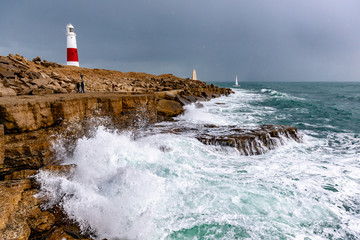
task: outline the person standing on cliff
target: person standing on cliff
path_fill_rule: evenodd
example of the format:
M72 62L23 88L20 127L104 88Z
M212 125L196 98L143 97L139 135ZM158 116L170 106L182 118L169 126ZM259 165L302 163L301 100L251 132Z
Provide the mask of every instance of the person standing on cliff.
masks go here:
M80 93L85 93L84 87L84 83L83 76L80 72L81 82L80 86L81 84L81 89Z
M77 82L76 86L77 88L77 93L81 92L80 91L80 82Z

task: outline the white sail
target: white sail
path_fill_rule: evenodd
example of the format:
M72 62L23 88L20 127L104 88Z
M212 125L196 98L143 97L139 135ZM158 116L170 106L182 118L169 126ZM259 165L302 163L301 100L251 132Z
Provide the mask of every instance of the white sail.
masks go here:
M232 86L235 87L239 87L240 85L238 83L238 79L236 75L235 85Z
M197 80L197 77L195 69L193 69L192 78L192 80Z

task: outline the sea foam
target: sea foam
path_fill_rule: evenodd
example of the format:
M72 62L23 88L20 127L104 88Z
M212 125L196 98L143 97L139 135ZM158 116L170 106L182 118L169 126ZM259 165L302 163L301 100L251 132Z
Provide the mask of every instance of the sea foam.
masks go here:
M358 232L360 215L359 201L360 192L359 138L357 134L332 132L324 136L310 130L302 131L304 142L289 141L284 145L262 155L254 156L243 156L234 148L221 149L215 146L205 145L190 136L179 134L159 133L138 135L136 139L132 133L111 131L99 126L89 138L84 137L75 142L73 155L61 153L67 148L58 147L58 153L67 164L73 163L77 165L72 177L67 178L44 172L39 173L37 178L41 185L40 195L49 199L48 208L55 204L61 205L70 218L78 222L84 231L88 230L99 239L237 239L241 238L258 239L329 239L343 239L349 236L355 239L360 237ZM230 97L224 97L204 103L204 109L187 106L188 112L178 118L179 122L193 126L206 123L231 125L236 121L239 125L251 126L265 120L274 109L259 104L265 97L254 91L240 90ZM243 106L247 111L240 112Z

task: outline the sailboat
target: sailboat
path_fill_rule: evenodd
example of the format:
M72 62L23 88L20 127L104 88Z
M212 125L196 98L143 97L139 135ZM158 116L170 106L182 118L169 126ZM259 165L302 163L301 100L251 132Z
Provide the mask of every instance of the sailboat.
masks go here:
M239 83L238 85L238 80L236 75L235 85L232 86L235 87L240 87Z

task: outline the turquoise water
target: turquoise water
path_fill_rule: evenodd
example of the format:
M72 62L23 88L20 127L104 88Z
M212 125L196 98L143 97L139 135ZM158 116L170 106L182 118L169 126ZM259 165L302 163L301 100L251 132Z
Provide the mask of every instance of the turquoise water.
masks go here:
M250 91L258 93L268 97L264 100L256 101L251 104L254 106L265 106L274 108L277 111L263 119L262 123L265 124L269 123L291 125L303 129L309 129L319 132L328 130L332 131L360 133L360 83L242 83L240 88ZM224 87L231 87L233 83L216 83L216 85ZM279 115L285 117L279 119ZM319 127L310 127L315 125Z
M42 193L51 197L48 205L60 204L72 219L78 222L85 231L91 229L95 238L122 239L360 239L360 106L360 83L241 83L241 87L234 89L235 93L227 97L221 97L204 103L204 108L198 108L194 105L187 106L185 114L176 118L177 122L163 122L147 129L143 128L136 133L110 131L103 127L95 129L92 138L79 138L73 156L65 158L64 163L74 163L78 166L71 180L44 172L37 176L42 185ZM297 127L304 140L301 144L289 139L283 146L259 156L243 156L235 149L204 145L190 134L160 133L159 128L177 128L184 126L200 130L205 123L226 126L234 125L252 127L264 124L283 124ZM55 144L60 157L65 152L64 147L60 141ZM232 83L221 83L220 86L231 87Z

